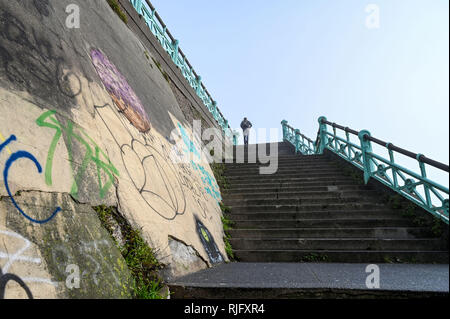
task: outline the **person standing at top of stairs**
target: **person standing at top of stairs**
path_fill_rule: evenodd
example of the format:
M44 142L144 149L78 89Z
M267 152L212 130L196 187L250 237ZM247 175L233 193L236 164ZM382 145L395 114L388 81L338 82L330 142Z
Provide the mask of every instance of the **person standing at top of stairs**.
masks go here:
M252 128L252 124L245 116L244 118L240 125L243 131L244 141L244 145L248 145L250 130Z

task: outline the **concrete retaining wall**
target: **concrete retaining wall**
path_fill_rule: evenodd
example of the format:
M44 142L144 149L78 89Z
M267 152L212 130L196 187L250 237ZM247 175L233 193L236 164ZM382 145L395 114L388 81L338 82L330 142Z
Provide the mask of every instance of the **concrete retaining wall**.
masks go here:
M143 237L158 253L159 260L166 265L165 276L173 278L226 260L219 204L221 198L219 188L199 143L169 84L151 59L153 54L129 28L121 21L104 0L87 1L77 0L8 1L0 0L0 166L3 173L0 178L0 296L45 298L88 297L129 297L129 273L122 257L107 233L102 227L92 207L100 205L113 206L136 228L142 229ZM71 3L80 7L81 29L68 29L65 24L67 16L66 9ZM79 289L69 289L66 281L71 272L70 264L77 266L82 274Z

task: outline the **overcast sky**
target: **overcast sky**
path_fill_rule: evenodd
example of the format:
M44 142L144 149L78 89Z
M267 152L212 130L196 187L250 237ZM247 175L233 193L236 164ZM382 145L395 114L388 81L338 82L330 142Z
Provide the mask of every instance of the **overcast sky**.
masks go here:
M280 122L284 119L307 136L315 138L318 128L317 118L323 114L331 121L357 130L368 129L375 137L448 164L449 156L449 0L397 0L375 1L353 0L281 0L277 1L255 0L151 0L173 35L180 41L180 46L233 128L238 128L243 117L247 116L257 128L281 128ZM366 11L368 4L375 4L379 9L379 27L373 24L375 11Z

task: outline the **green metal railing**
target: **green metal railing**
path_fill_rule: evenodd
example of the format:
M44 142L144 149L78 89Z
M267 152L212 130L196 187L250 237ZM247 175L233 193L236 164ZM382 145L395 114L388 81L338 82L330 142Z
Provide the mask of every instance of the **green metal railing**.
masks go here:
M295 129L287 124L287 121L282 121L283 132L283 136L284 140L289 142L296 147L295 148L296 153L300 153L304 155L310 155L315 154L315 142L304 135L297 129Z
M164 49L169 55L176 66L178 67L185 78L217 122L224 132L226 137L233 137L233 143L237 143L237 139L234 137L236 132L232 131L227 120L225 118L219 109L216 102L212 98L210 94L202 82L201 78L195 71L183 52L179 47L179 41L174 38L151 3L147 0L129 0L137 12L139 14L143 17L148 27Z
M449 224L449 189L429 179L426 172L427 165L438 169L449 174L449 166L428 158L421 154L414 153L378 139L371 136L370 132L366 130L358 131L330 122L324 117L319 117L319 129L316 141L312 141L297 130L288 125L287 121L282 121L283 140L295 146L296 152L303 155L322 154L326 148L360 169L364 171L364 181L367 185L371 177L375 179L445 222ZM402 166L395 162L395 153L414 159L418 162L420 173L415 172ZM374 152L372 148L372 142L386 149L389 155L388 159ZM359 143L351 141L351 136L356 136ZM345 137L338 135L338 130L344 133ZM329 127L333 129L330 132Z

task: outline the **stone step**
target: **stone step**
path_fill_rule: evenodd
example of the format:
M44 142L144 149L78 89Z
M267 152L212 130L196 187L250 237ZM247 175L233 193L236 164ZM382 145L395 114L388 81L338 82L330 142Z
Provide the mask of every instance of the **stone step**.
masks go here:
M309 159L302 159L297 156L286 156L282 155L266 156L257 156L256 159L253 155L249 157L245 156L245 161L242 161L243 158L239 158L241 162L236 161L239 159L233 159L233 163L230 159L226 159L223 163L226 169L235 169L254 168L260 165L268 165L269 161L276 161L279 165L287 167L289 166L296 167L309 166L313 167L318 166L327 166L338 167L338 163L325 157L321 158Z
M419 263L434 263L449 264L449 251L428 251L416 250L404 251L400 250L388 251L379 251L357 250L353 251L337 250L324 250L320 251L308 250L261 250L257 251L251 250L234 250L234 254L239 261L244 262L331 262L354 263L385 263L396 262Z
M346 218L338 219L334 218L326 219L294 219L296 220L288 219L263 219L259 220L253 219L243 220L233 220L233 229L268 229L279 228L283 229L288 228L354 228L385 227L413 227L414 225L412 221L404 218L384 218L374 217L372 218L364 217L355 218Z
M291 161L287 162L278 160L278 161L267 162L261 163L257 162L253 163L241 163L225 164L225 172L253 171L257 171L261 167L267 167L275 165L275 162L278 169L289 170L326 169L339 169L339 167L333 163L328 161L321 161L303 162Z
M336 185L336 183L341 183L345 182L347 184L356 182L349 177L345 176L319 176L311 177L313 176L303 177L278 177L269 175L265 175L265 177L255 178L242 177L238 178L227 178L227 182L233 186L233 184L244 185L258 185L261 187L266 187L267 184L272 184L276 183L281 184L291 184L295 183L301 185L321 186Z
M360 188L352 187L351 189L336 191L331 191L329 188L323 187L321 191L291 191L283 190L281 191L275 190L271 192L265 192L251 193L250 195L245 191L229 193L223 193L222 196L224 202L231 203L232 201L241 200L245 201L251 198L251 200L264 199L268 200L273 199L292 199L294 200L298 198L320 198L325 197L344 198L360 196L375 196L380 194L376 191Z
M234 149L239 148L245 148L254 147L261 148L275 146L282 148L286 148L291 150L295 150L294 146L288 142L284 141L280 142L262 143L243 145L233 145L233 147Z
M240 145L236 147L233 147L233 152L236 153L236 152L241 153L254 153L259 151L263 152L266 151L266 152L270 150L271 149L268 144L264 147L259 146L252 144L254 145L250 145L244 146L245 145ZM274 151L279 150L288 151L282 156L289 157L307 158L305 159L314 158L322 158L326 156L319 154L315 154L308 156L302 155L301 153L295 154L294 150L292 153L287 152L293 149L290 147L280 147L278 144L278 148L276 145L272 145L273 147L272 148Z
M287 192L317 192L324 191L322 192L336 191L359 190L372 190L369 187L362 185L349 184L348 182L336 182L325 185L319 185L312 183L298 184L282 183L265 184L264 187L256 187L252 184L244 184L243 188L238 186L226 189L221 193L224 195L241 194L242 193L251 194L266 193Z
M294 170L317 169L326 169L333 168L338 169L339 167L330 162L320 161L316 161L307 164L299 162L300 163L289 164L282 162L278 162L278 169L283 170ZM252 164L250 163L241 164L225 165L225 172L236 172L255 171L259 171L260 167L269 167L268 163L263 165L255 163Z
M285 192L277 193L279 192L265 193L257 193L249 195L247 194L242 194L234 193L232 196L225 194L221 197L231 204L233 201L245 203L249 203L250 201L261 200L289 200L294 201L299 200L305 200L326 199L333 198L337 200L342 199L356 198L360 198L364 200L370 200L375 198L378 201L380 201L379 196L379 192L374 190L368 190L350 191L345 191L305 192Z
M366 210L332 211L325 211L287 212L264 212L242 213L234 213L233 211L227 215L231 220L236 221L253 220L253 221L276 220L290 221L293 223L307 219L321 219L328 220L333 219L337 220L358 219L371 219L375 218L382 219L403 219L412 222L410 218L402 217L397 211L381 210Z
M255 154L259 155L260 153L264 156L273 156L277 155L285 157L298 157L300 156L296 155L292 148L288 147L274 147L270 148L270 147L263 148L247 147L245 148L242 147L238 148L234 148L232 154L230 150L225 150L229 152L230 156L233 155L233 158L237 158L239 156L254 156Z
M272 161L276 161L282 164L295 164L300 163L309 164L314 163L312 164L319 163L333 163L329 159L325 158L304 159L297 156L276 155L272 156L260 156L257 154L251 154L249 155L247 154L243 157L235 158L231 159L227 159L223 162L226 166L230 165L231 166L248 165L252 164L267 165L268 162Z
M307 160L322 159L327 159L327 157L323 155L318 154L310 155L306 156L301 154L289 153L289 148L282 148L280 149L284 152L279 154L279 157L285 159L295 159L309 161ZM250 155L252 156L259 153L260 150L264 154L268 156L277 156L274 154L270 154L270 148L259 148L252 146L244 147L236 149L235 147L233 150L233 155ZM276 152L277 148L272 149ZM230 154L231 156L231 151Z
M278 168L274 173L270 174L261 174L259 169L251 170L252 171L247 170L233 171L226 171L225 174L226 178L232 178L237 176L250 177L263 177L268 175L271 176L280 176L284 177L295 176L315 176L332 175L347 176L343 174L341 170L330 167L332 168L327 168L309 169L311 168L302 169L286 170Z
M372 250L376 251L393 250L399 250L404 251L413 250L429 251L446 249L441 245L441 241L437 239L387 239L383 238L379 239L369 238L303 238L263 238L233 238L229 240L233 249L240 250L324 250L357 251Z
M354 210L379 210L380 208L384 208L384 204L374 203L364 203L356 202L354 203L333 203L325 204L321 203L313 204L298 204L291 205L287 204L273 205L264 205L230 206L233 213L239 213L262 212L297 212L320 211L340 211L342 212Z
M261 182L272 179L284 180L305 179L310 179L321 178L325 177L334 179L339 178L346 178L350 179L350 177L336 170L330 171L319 170L321 171L303 172L282 173L264 174L257 174L251 175L245 174L229 175L225 175L227 180L231 181L236 180L257 180Z
M302 187L303 188L307 187L312 189L315 187L331 187L332 190L334 186L347 185L352 182L347 179L341 179L339 180L326 180L306 181L302 180L290 181L271 181L263 183L259 183L254 181L246 182L247 181L242 181L238 183L230 184L230 182L227 190L231 190L245 188L252 188L256 190L268 188L290 188L294 187L298 188ZM362 184L358 186L363 186Z
M430 230L426 228L416 227L380 227L378 228L294 228L289 228L279 229L275 228L269 229L233 229L228 231L232 238L236 239L257 238L255 239L278 238L299 238L303 237L310 238L378 238L403 239L430 238L431 234Z
M367 197L359 196L344 197L328 196L322 198L318 197L288 198L284 199L249 199L241 200L243 199L228 200L224 202L227 206L234 207L245 207L264 206L268 207L279 206L296 206L320 204L320 205L335 204L367 204L371 203L375 204L379 203L379 199L374 197L366 196Z

